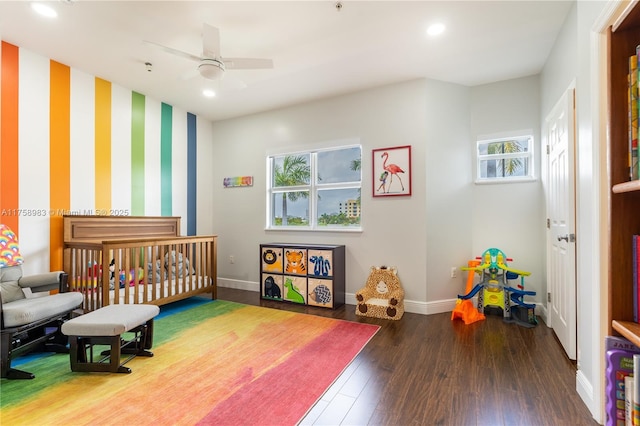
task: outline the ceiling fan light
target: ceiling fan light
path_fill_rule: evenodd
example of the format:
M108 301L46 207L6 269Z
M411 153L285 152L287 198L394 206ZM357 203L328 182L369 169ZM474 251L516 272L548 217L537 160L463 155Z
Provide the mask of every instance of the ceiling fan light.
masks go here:
M31 8L37 13L48 18L56 18L58 15L55 9L54 9L48 5L43 3L31 3Z
M430 25L427 29L427 34L430 36L437 36L441 34L445 31L446 27L443 23L437 23Z
M202 77L212 80L217 80L221 78L224 74L225 69L224 64L220 61L212 59L203 59L198 67L198 70Z
M203 96L211 98L216 96L216 95L215 91L210 89L207 89L203 90Z

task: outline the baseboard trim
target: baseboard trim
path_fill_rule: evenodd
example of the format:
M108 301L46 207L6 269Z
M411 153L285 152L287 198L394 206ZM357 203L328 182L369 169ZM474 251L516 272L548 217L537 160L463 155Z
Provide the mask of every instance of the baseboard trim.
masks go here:
M547 322L548 316L548 312L545 306L541 304L536 304L536 315L546 324L549 324L548 320ZM548 325L546 326L549 327Z
M428 315L450 312L454 309L458 298L454 299L448 299L430 302L425 302L405 299L404 303L406 312ZM258 292L260 291L260 284L256 282L218 277L217 285L220 287L230 288ZM536 313L546 323L547 312L543 305L538 304L536 307ZM355 293L345 293L345 303L351 305L356 305ZM475 306L475 299L472 300Z
M260 286L258 282L254 282L248 281L223 278L218 277L217 282L218 287L221 287L237 289L259 292L260 290Z
M594 390L592 385L584 374L582 370L577 370L576 375L576 390L579 395L585 404L592 414L594 420L600 423L599 419L602 417L602 413L601 408L595 402L594 394Z

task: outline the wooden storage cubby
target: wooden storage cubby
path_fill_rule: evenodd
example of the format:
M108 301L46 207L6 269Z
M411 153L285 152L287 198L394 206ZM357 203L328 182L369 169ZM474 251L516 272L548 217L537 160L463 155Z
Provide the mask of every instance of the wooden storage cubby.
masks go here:
M609 296L608 305L610 330L609 334L616 332L640 347L640 325L633 322L632 249L632 235L640 233L640 181L629 181L628 112L627 86L628 64L629 57L636 53L636 46L640 44L640 5L636 5L609 33L609 54L608 58L609 72L609 134L608 149L610 182L612 186L609 198Z
M315 245L270 243L260 245L260 261L261 299L272 300L329 308L335 308L344 304L345 300L345 245Z

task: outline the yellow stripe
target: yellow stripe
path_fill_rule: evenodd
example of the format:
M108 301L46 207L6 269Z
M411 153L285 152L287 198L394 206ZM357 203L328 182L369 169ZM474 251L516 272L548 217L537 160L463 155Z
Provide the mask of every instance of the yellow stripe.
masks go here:
M54 61L50 61L50 189L50 207L53 211L70 210L70 67ZM63 225L62 216L52 215L50 219L50 270L61 270L63 266Z
M100 78L96 78L95 83L95 205L96 211L109 211L111 208L111 83Z

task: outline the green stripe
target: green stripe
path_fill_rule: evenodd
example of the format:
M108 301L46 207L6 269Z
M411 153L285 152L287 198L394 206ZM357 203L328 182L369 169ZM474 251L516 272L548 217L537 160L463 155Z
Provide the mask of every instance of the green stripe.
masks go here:
M196 221L197 217L197 203L196 199L197 191L197 117L193 114L187 113L187 235L196 235L197 225Z
M145 213L145 155L144 150L145 128L145 96L136 92L132 92L132 112L131 137L131 214L137 216L143 216Z
M161 118L161 206L161 216L172 216L172 106L162 103Z
M174 303L169 304L161 307L162 313L155 323L153 341L154 346L158 346L181 337L184 332L190 329L195 325L215 317L222 316L239 309L247 308L249 306L240 303L218 300L212 301L204 298L194 297L195 303L188 299L176 303L177 307L173 308ZM180 306L181 302L184 309Z

